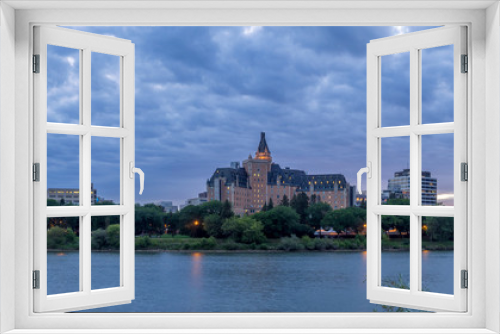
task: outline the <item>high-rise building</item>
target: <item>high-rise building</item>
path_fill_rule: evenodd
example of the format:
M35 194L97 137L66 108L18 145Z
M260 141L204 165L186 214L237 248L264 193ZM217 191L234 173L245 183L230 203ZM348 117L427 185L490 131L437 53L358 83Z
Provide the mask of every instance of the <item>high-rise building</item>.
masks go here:
M388 180L388 190L383 192L385 194L389 193L389 197L409 199L410 197L410 169L405 169L394 173L394 178ZM422 171L422 205L437 205L437 179L431 176L431 172L427 171Z
M350 196L351 188L342 174L308 175L304 171L292 169L288 167L282 168L277 164L272 162L271 152L267 144L264 131L262 132L259 144L254 157L250 155L243 163L243 168L237 163L232 162L230 168L217 168L213 174L207 182L207 188L208 200L228 201L233 204L233 209L236 214L254 213L259 211L272 200L274 205L281 204L285 195L290 201L295 194L303 192L309 196L315 195L318 200L329 204L335 209L348 207L351 202Z

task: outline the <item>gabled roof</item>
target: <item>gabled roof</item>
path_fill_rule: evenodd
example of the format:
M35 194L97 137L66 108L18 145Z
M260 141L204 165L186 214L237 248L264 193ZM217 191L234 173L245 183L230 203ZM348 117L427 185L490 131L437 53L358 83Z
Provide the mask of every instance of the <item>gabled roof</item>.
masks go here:
M247 178L248 176L244 168L217 168L215 172L207 182L210 187L214 187L214 180L217 178L225 178L225 182L224 186L228 186L235 183L235 186L247 188ZM238 181L238 184L235 182Z

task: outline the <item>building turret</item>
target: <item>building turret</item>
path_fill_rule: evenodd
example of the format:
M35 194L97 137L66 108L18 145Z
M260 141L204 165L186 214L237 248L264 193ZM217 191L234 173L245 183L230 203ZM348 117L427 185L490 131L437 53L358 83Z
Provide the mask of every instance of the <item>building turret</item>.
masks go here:
M268 147L265 137L265 132L261 132L261 137L257 152L256 151L255 159L260 160L270 161L272 160L271 155L271 153Z

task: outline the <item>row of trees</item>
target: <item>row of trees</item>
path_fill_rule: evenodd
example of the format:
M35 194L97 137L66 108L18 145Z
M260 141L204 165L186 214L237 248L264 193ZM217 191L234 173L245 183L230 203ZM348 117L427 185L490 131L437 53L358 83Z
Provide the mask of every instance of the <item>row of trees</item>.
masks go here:
M175 213L165 213L162 207L151 203L143 205L136 204L135 211L135 229L137 235L160 235L168 231L171 235L180 234L195 237L231 238L238 242L249 243L261 243L267 238L279 238L293 235L313 237L316 230L333 228L337 232L348 231L359 233L364 231L366 222L366 209L358 207L351 207L335 210L328 204L320 201L320 198L314 195L310 198L304 193L298 193L290 201L285 195L277 207L270 199L261 211L250 216L240 217L234 216L230 202L210 201L197 206L190 205ZM424 232L432 241L453 240L453 218L439 217L423 217ZM400 232L409 232L410 226L409 216L382 216L382 230L396 229ZM109 216L103 217L97 216L91 218L93 234L99 235L98 230L105 231L112 225L119 226L120 216ZM48 218L47 223L49 228L56 226L64 229L69 228L77 235L79 231L79 218L74 216L69 218ZM387 205L409 205L409 201L405 199L390 199ZM113 205L112 201L102 201L96 205ZM48 201L48 205L56 205L61 203L52 203Z
M431 241L449 241L453 240L454 220L452 217L422 217L422 232L424 237L426 237ZM396 229L397 231L408 235L410 231L410 216L382 216L382 229L386 231L392 229ZM389 199L386 205L410 205L410 201L407 199Z
M47 233L47 248L50 249L71 250L75 250L79 249L79 238L71 227L64 228L59 226L52 226ZM94 250L120 249L120 224L111 224L106 229L100 228L91 232L91 249Z
M135 210L135 229L137 235L161 235L167 231L172 234L178 233L195 237L209 237L222 238L231 237L236 239L259 240L262 236L268 238L278 238L293 235L302 236L306 235L313 236L316 229L331 227L339 231L348 230L361 231L365 222L365 210L360 208L350 208L333 211L330 205L319 201L319 198L313 195L310 199L304 192L294 196L290 201L284 196L282 202L275 207L271 200L266 204L261 212L245 217L235 217L230 202L210 201L197 206L188 206L176 213L165 213L162 207L154 204L136 205ZM79 218L74 216L69 218L51 218L47 220L48 228L56 226L64 228L70 228L78 234L79 230ZM97 216L91 218L92 232L100 229L105 230L111 225L116 225L120 223L120 216L109 216L103 217ZM101 201L98 205L113 205L111 201ZM57 201L49 200L48 205L59 205Z
M178 213L166 215L166 224L170 233L179 233L196 237L203 237L212 236L216 238L232 237L236 240L259 240L263 238L279 238L293 235L302 236L314 236L314 232L320 228L332 228L338 231L350 230L360 232L365 228L366 210L354 207L334 211L329 204L320 202L316 195L310 198L304 193L300 193L288 201L286 195L277 207L272 201L267 202L261 211L250 216L240 217L235 217L229 202L211 201L198 206L187 206Z

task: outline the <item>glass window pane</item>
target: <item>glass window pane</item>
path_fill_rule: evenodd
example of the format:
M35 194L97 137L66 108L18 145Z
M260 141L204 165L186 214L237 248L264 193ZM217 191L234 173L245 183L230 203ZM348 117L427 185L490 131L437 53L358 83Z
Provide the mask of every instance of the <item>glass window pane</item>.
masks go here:
M381 286L403 289L410 289L410 240L409 236L410 224L410 216L381 216L381 243L382 247L381 252Z
M437 205L454 206L454 134L439 134L437 135L425 135L421 137L422 149L422 205Z
M47 45L47 122L79 124L80 120L80 50L58 46L51 45Z
M454 268L454 217L422 217L422 290L432 292L448 294L453 294Z
M383 56L381 56L381 126L386 127L408 125L410 124L410 89L409 58L410 60L409 52L395 54Z
M80 217L58 217L54 218L47 218L47 295L74 292L80 291L79 275L80 269L79 235Z
M80 205L80 200L79 187L80 177L79 136L58 134L47 134L47 206L75 205Z
M120 236L121 216L93 216L91 219L91 246L92 250L91 265L91 288L96 289L120 287Z
M120 161L120 146L121 138L92 137L91 142L92 155L91 176L92 182L91 201L92 205L107 205L120 204L120 175L121 170Z
M393 205L410 205L410 179L409 158L410 142L409 137L391 137L381 139L381 180L382 194L381 203Z
M421 50L421 81L422 89L421 93L422 103L422 124L430 123L453 122L454 120L454 49L453 45L444 46L426 49Z
M91 87L91 125L120 127L120 84L121 80L120 61L120 57L118 56L92 52Z

